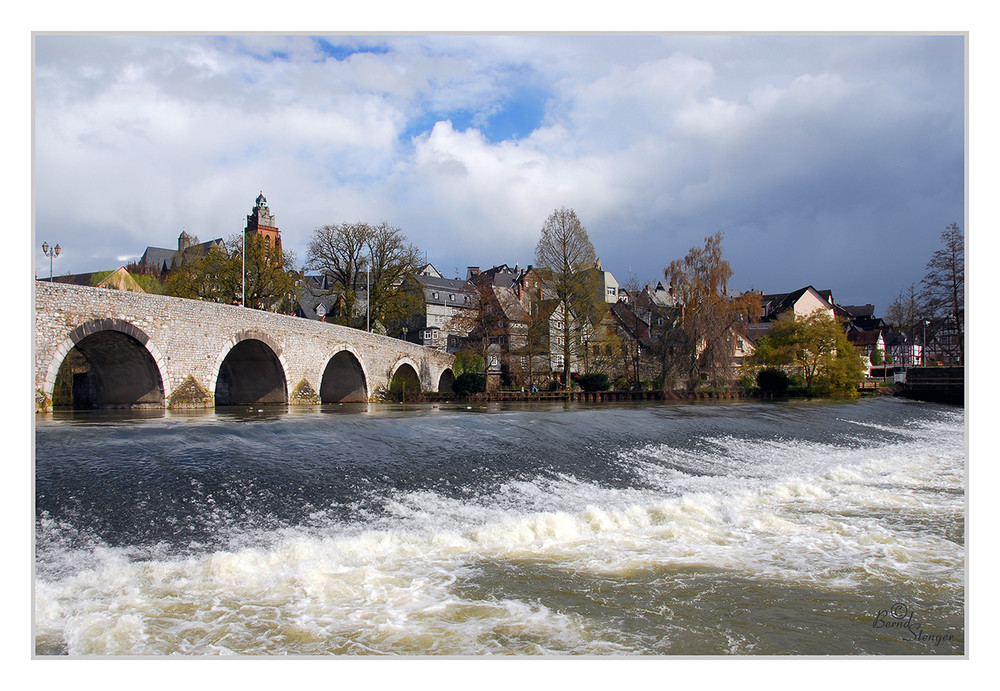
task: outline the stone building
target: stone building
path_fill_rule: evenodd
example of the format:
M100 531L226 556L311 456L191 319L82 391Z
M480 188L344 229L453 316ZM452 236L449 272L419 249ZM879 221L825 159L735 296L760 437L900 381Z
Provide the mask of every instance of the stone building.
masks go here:
M201 257L211 249L217 247L224 249L223 239L219 238L201 243L196 243L196 238L183 231L179 236L176 250L156 247L147 247L138 263L127 268L134 273L144 273L156 276L162 280L171 270L183 264L188 257Z
M260 236L264 238L268 248L276 248L280 263L281 249L281 243L280 232L277 226L275 218L268 208L267 201L262 192L256 199L255 204L251 212L247 217L245 232L247 237Z

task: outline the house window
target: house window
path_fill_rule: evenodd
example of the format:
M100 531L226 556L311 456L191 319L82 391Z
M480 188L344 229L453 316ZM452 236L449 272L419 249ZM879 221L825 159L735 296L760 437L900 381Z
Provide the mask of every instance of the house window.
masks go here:
M439 293L435 291L435 292L432 293L432 299L439 299Z
M449 296L449 300L453 302L455 301L455 296L454 294L450 294Z
M613 287L609 287L608 286L607 291L608 296L615 296L616 294L616 289Z

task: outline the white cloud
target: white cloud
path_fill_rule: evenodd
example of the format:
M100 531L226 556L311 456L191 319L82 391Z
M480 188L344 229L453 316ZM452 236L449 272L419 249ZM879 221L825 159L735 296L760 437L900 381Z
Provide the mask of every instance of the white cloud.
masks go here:
M767 276L781 275L770 258L792 243L843 234L847 248L889 227L897 240L922 224L905 260L918 275L941 229L962 218L962 41L896 37L733 37L413 36L341 38L335 42L379 50L328 57L308 36L117 36L39 37L36 52L36 231L66 247L65 271L97 270L124 253L140 253L147 244L170 247L182 227L204 238L237 234L258 190L266 192L288 246L303 254L312 229L325 223L360 219L389 220L445 267L531 260L540 227L552 209L565 205L578 211L602 257L647 278L717 229L729 231L728 244L744 253L739 265L750 274L767 264ZM545 99L536 130L518 141L490 142L482 133L512 95L527 87ZM88 252L77 251L74 228L88 228ZM461 117L468 129L435 119ZM415 123L432 129L410 140Z

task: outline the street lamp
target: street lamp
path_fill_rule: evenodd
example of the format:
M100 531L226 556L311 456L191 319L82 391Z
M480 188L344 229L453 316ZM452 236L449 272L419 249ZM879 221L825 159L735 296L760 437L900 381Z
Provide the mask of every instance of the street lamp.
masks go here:
M60 254L61 248L58 243L54 248L50 248L47 241L42 244L43 254L50 258L50 284L53 279L53 259Z
M924 366L926 365L926 329L929 324L929 320L923 320L923 346L921 354L921 365Z

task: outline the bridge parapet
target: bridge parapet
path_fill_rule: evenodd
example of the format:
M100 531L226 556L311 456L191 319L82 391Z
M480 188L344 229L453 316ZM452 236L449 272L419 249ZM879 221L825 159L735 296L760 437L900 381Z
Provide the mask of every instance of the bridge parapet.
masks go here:
M59 370L74 348L96 367L112 372L119 364L124 368L117 383L106 376L95 397L129 396L121 391L132 386L131 380L148 378L146 391L127 401L102 400L101 404L143 405L214 405L220 390L229 397L249 396L240 380L263 378L270 367L274 377L282 378L282 391L269 390L262 402L317 403L332 396L348 395L370 399L381 389L389 389L395 375L412 368L423 392L437 391L442 378L449 382L454 358L449 354L404 341L333 324L230 305L109 289L36 281L34 296L35 317L34 350L36 400L42 408L51 402ZM334 381L347 376L351 384Z

